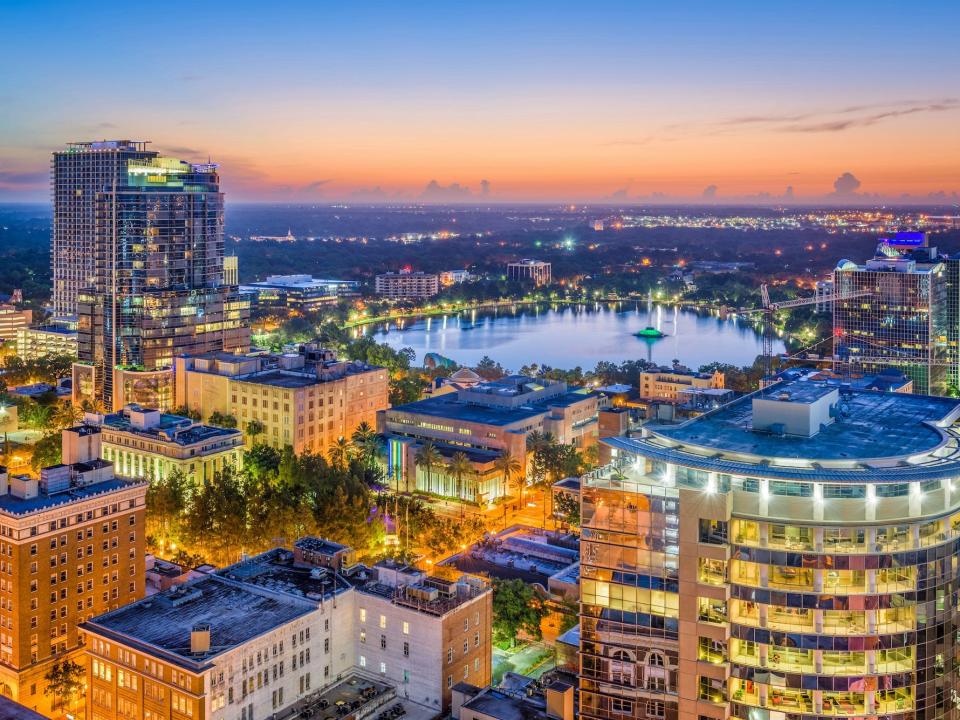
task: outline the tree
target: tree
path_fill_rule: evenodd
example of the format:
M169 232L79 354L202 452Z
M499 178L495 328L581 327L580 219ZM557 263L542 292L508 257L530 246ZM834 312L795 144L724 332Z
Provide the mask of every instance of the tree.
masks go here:
M195 422L199 422L201 420L201 416L200 412L190 408L187 406L180 406L175 408L173 414L191 419Z
M70 707L83 686L84 670L82 666L69 659L64 660L53 664L44 676L45 681L44 694L55 696L55 706Z
M504 450L494 461L494 467L501 475L503 483L502 488L502 494L506 496L508 487L512 480L519 479L522 473L522 465L508 451ZM520 483L520 501L522 505L523 493L523 487Z
M60 464L62 460L62 439L60 433L51 432L44 434L41 438L33 447L33 453L31 461L31 466L36 472L45 467Z
M187 508L188 491L186 478L181 470L177 469L169 473L165 477L153 480L148 487L146 496L148 524L152 525L160 534L163 545L170 536L180 517Z
M80 406L72 404L68 401L61 404L55 409L52 420L54 427L61 429L75 426L78 423L83 419L83 411Z
M383 440L370 425L366 421L362 421L357 427L353 433L351 438L353 447L364 468L368 469L372 469L383 453Z
M253 443L256 444L257 438L265 432L265 427L262 422L256 419L252 419L246 424L245 433L253 439Z
M547 611L542 601L536 594L532 586L519 579L508 580L498 579L493 581L493 631L494 641L500 644L508 643L512 648L515 644L518 636L521 632L533 641L542 639L541 622Z
M328 451L328 456L332 464L337 468L341 470L345 469L348 465L353 454L353 449L350 442L343 437L339 437L333 444Z
M423 389L424 383L416 376L412 376L406 373L399 377L393 378L389 381L389 400L392 406L399 406L414 402L420 399Z
M578 500L567 493L558 493L555 497L554 510L563 522L572 527L579 527L580 523L580 504Z
M81 408L86 412L93 414L102 415L106 413L106 407L102 399L95 397L90 398L85 398L81 403Z
M424 468L427 478L427 490L430 491L432 487L432 470L441 464L442 460L441 455L432 442L428 440L422 446L415 456L415 464L420 468Z
M215 410L210 416L208 420L209 425L230 429L236 429L238 424L236 417L231 414L225 414Z
M473 472L473 464L464 452L458 450L452 457L448 467L448 472L453 475L456 479L457 496L460 503L461 519L463 516L463 493L462 482L463 476Z

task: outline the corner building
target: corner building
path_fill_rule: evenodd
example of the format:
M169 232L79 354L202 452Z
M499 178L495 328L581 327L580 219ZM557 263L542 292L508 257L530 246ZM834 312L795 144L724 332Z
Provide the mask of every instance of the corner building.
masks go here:
M580 711L583 718L720 719L892 718L896 720L956 719L958 570L960 547L960 433L956 427L960 403L946 398L855 390L803 378L782 382L682 424L645 426L641 438L607 438L614 461L582 478L581 652Z

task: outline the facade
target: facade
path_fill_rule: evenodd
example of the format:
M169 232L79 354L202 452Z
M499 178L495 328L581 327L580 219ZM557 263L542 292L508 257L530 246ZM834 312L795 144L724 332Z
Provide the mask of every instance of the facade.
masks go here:
M660 369L641 372L639 380L639 398L649 401L682 402L684 397L681 393L691 389L725 389L725 375L719 371L711 373L699 373L690 371L661 368Z
M32 321L32 311L28 310L17 310L14 305L4 304L0 304L0 341L8 341L15 340L22 329L28 328Z
M239 273L238 256L234 255L224 255L224 284L228 286L239 286Z
M77 660L83 644L77 626L83 620L141 597L144 591L145 506L146 484L115 478L111 464L100 460L96 434L83 427L63 431L63 464L42 469L39 481L25 476L9 476L5 468L0 468L0 551L4 559L0 565L4 578L0 583L0 693L49 716L53 697L44 693L44 676L53 664L68 658Z
M104 416L97 429L101 438L101 456L112 463L119 473L128 477L162 479L175 471L181 472L186 479L194 484L210 482L228 466L239 469L242 465L243 437L240 431L195 423L189 418L168 414L134 405L128 405L119 412Z
M65 150L52 154L52 189L54 205L52 246L51 250L54 316L68 318L77 314L76 302L80 292L92 284L98 272L95 267L95 240L99 195L106 189L126 184L127 162L144 160L157 156L156 152L148 151L146 142L122 140L70 144Z
M960 497L954 488L960 464L952 449L960 441L958 401L925 396L855 390L803 379L782 382L682 424L644 426L642 437L608 439L614 463L582 477L580 715L584 718L646 718L665 719L834 717L927 720L959 717L952 692L957 682L957 545L960 534Z
M323 305L336 303L340 298L356 294L359 283L355 281L317 279L308 274L296 275L270 275L263 281L243 285L240 289L242 293L249 294L257 305L268 307L279 307L302 311L312 311Z
M466 270L452 270L440 272L438 276L441 287L447 287L465 282L471 279L470 273Z
M375 694L385 699L403 698L439 712L448 706L452 675L463 676L462 664L467 663L470 677L489 683L491 591L481 580L443 583L399 566L367 567L353 563L350 548L317 538L303 538L291 549L278 548L90 620L82 627L87 634L88 716L94 720L125 720L129 718L202 718L209 720L281 717L300 701L315 702L329 689L348 681L375 686ZM447 650L455 651L456 659L447 662Z
M392 273L377 275L375 279L375 293L388 299L402 300L421 299L431 297L440 291L440 282L438 274L419 272L406 272Z
M531 259L524 259L519 261L508 263L507 268L507 276L509 280L528 282L532 281L534 285L539 286L548 284L552 281L551 268L551 263L543 261Z
M245 430L252 419L261 422L265 431L254 440L280 449L291 444L295 453L311 452L324 454L341 437L349 438L362 421L375 427L378 411L388 407L388 373L386 369L357 362L337 360L332 353L309 343L295 353L280 355L235 355L216 353L176 358L176 404L200 413L206 419L214 412L236 417L238 429Z
M71 329L54 326L28 327L18 329L16 335L17 356L25 360L33 360L50 356L63 355L77 358L77 332Z
M902 233L880 242L875 257L860 265L847 260L840 261L833 273L833 287L836 295L848 299L836 300L833 305L834 355L841 363L840 370L876 373L888 365L901 370L913 380L916 392L945 395L950 387L958 387L958 365L960 361L960 258L947 258L939 255L922 234Z
M223 201L215 165L191 164L146 150L146 144L121 142L75 144L54 155L55 217L53 248L56 311L77 314L79 363L94 367L92 374L79 369L78 387L92 382L93 396L108 406L121 406L132 398L116 398L114 370L153 372L170 368L177 353L249 348L248 304L239 297L236 287L224 284ZM76 266L63 266L73 258Z
M497 381L470 385L449 393L385 410L378 415L378 430L386 435L388 443L388 473L392 483L401 488L416 489L483 503L511 492L493 463L505 451L519 462L525 475L527 463L526 436L535 431L550 433L560 442L586 447L596 442L598 435L598 414L601 402L600 395L584 388L569 388L566 384L520 376L510 376ZM456 452L464 452L471 461L473 472L459 480L446 471L446 465ZM428 469L417 464L417 455L426 442L433 443L443 459L443 466Z

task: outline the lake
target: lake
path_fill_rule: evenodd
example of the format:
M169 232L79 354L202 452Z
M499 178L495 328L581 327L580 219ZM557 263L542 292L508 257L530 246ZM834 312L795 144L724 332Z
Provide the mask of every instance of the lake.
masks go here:
M592 369L601 359L616 362L641 358L668 366L674 358L693 369L716 360L741 366L751 364L762 351L762 340L749 324L735 318L722 319L717 315L644 302L586 305L523 305L367 325L363 331L396 348L411 347L417 354L415 364L422 364L425 353L434 352L468 366L476 365L485 354L514 372L525 364L538 363L555 367ZM651 325L667 335L659 339L641 339L632 334ZM783 343L777 340L774 345L774 352L784 351Z

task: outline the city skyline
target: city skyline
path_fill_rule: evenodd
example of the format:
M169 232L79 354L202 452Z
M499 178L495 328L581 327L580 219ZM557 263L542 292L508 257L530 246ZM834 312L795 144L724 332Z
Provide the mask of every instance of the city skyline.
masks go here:
M0 201L43 201L49 199L49 154L66 140L141 139L163 154L222 164L225 190L234 201L475 202L557 201L662 202L957 202L960 95L950 74L960 55L949 34L958 13L945 2L916 7L810 4L785 15L762 4L745 2L719 9L702 4L697 11L620 4L588 9L568 4L456 8L424 3L415 8L286 6L263 18L251 4L234 4L229 15L212 8L151 18L148 31L106 2L80 13L63 4L9 3L2 12L11 37L0 55L20 72L0 78L0 96L7 110L0 122ZM76 79L94 76L116 58L133 59L110 67L115 82L90 84Z

